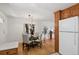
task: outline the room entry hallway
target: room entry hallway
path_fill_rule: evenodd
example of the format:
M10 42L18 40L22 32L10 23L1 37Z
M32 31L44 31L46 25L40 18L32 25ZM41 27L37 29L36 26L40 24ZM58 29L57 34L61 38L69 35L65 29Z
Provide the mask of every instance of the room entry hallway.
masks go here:
M22 47L23 47L21 42L20 44L19 42L18 54L23 55L49 55L54 53L55 52L54 48L55 50L54 45L54 37L53 39L49 40L51 39L46 39L46 41L42 43L42 47L41 48L39 47L30 48L30 50L28 51L26 46L24 49L24 51Z

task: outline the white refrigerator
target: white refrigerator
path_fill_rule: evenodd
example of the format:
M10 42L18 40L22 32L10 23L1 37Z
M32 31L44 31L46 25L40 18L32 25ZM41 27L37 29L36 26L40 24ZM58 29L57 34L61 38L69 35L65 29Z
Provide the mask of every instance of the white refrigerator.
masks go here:
M74 16L76 17L73 17L65 19L59 21L59 53L61 53L63 55L75 55L79 54L79 17L78 16Z

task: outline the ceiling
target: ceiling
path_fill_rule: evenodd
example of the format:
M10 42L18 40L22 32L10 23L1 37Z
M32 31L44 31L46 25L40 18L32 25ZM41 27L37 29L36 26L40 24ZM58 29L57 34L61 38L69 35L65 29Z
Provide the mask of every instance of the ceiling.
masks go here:
M70 6L74 5L74 3L0 3L0 11L1 11L5 14L10 17L21 18L26 18L29 13L31 14L34 19L45 19L46 20L47 19L48 20L53 18L53 12L58 11L56 10L61 10Z

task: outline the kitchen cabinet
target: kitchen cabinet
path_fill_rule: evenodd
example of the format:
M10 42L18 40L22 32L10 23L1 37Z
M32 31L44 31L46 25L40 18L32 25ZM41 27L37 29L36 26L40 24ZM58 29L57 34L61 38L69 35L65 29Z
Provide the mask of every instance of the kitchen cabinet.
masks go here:
M67 18L71 16L71 12L70 8L68 8L66 9L61 11L61 18L63 19Z
M71 14L72 18L74 16L79 16L79 4L78 4L73 7L71 7L70 12L71 10Z

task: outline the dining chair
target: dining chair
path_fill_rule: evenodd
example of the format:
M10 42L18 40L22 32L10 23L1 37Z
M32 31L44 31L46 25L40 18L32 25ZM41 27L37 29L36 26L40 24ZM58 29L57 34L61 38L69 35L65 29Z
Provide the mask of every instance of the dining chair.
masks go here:
M24 35L23 33L23 50L25 46L28 48L29 51L29 49L32 44L32 42L33 41L29 40L30 34L25 33Z

